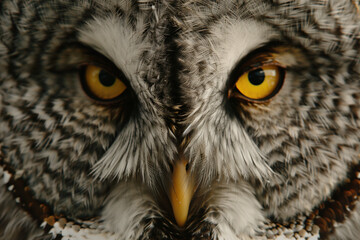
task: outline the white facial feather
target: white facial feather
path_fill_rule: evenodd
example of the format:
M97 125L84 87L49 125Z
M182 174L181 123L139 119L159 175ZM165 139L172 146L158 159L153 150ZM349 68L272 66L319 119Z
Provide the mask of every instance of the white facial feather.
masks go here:
M261 211L261 206L255 198L250 186L244 182L228 183L225 182L221 183L216 183L210 187L212 188L209 194L209 198L204 202L209 210L206 220L217 225L214 231L218 233L219 239L223 240L236 239L240 236L254 236L256 230L260 222L264 221L264 217Z
M252 51L262 46L276 36L276 32L274 31L268 26L255 21L224 18L220 23L213 26L210 29L213 42L212 50L215 54L217 59L217 64L216 75L221 78L222 81L216 81L219 79L212 79L217 82L219 89L225 88L227 78L240 60Z
M19 233L27 240L50 238L36 222L52 225L48 215L65 216L67 227L63 218L52 224L54 237L77 239L70 231L77 231L82 239L109 236L118 240L192 239L223 240L283 239L287 236L314 239L325 236L320 222L328 213L330 239L355 239L359 234L360 210L350 211L358 196L347 197L359 188L357 179L352 179L353 189L342 189L354 163L359 167L360 137L360 63L359 42L360 24L356 1L344 0L313 1L309 0L233 0L215 1L193 0L137 0L104 0L46 1L0 0L0 239L19 240ZM244 97L234 85L242 74L264 65L273 65L279 68L281 84L267 99L253 100ZM110 101L95 97L87 83L86 64L96 65L115 77L120 77L127 87L125 93ZM173 211L174 201L171 192L175 187L175 161L188 161L183 170L195 187L184 227L177 226ZM22 179L25 185L4 186L1 182L3 172L7 183ZM43 216L32 214L38 201L40 212L48 210ZM349 191L339 200L332 194L339 191ZM87 233L89 224L100 235ZM30 203L25 202L28 195L34 196ZM96 81L106 87L99 75ZM345 220L341 224L336 221L343 216ZM24 191L26 198L16 195ZM335 203L337 209L327 208ZM323 204L326 209L317 211ZM91 219L81 226L84 219ZM26 211L34 216L28 217Z
M260 179L264 180L272 174L257 146L249 138L237 118L231 116L227 113L226 104L226 98L230 74L240 60L254 49L259 48L275 36L269 27L258 22L246 20L230 19L224 17L223 21L210 27L208 39L200 39L202 45L198 48L204 48L199 50L200 54L196 56L194 62L201 62L204 55L206 54L210 71L198 81L189 82L186 90L193 89L197 89L204 86L212 86L200 92L196 96L196 102L203 103L195 105L188 117L189 121L184 132L184 136L192 132L191 142L190 147L186 149L189 155L194 157L190 158L191 164L201 166L207 174L204 174L205 181L213 176L220 176L225 178L234 179L241 177L255 176ZM196 42L192 43L190 38L198 35L185 36L184 41L189 43L188 48L184 50L190 54ZM205 163L201 161L201 155L195 154L201 152L210 160ZM212 69L211 66L217 66ZM215 131L208 131L212 129Z
M142 54L147 51L154 52L150 48L150 44L147 38L143 33L148 25L144 19L146 15L140 15L137 19L134 30L125 20L120 20L114 16L110 16L106 18L97 18L87 23L86 27L80 30L80 34L79 39L85 44L92 47L110 59L126 76L140 103L136 110L140 113L134 118L130 119L111 146L96 164L93 171L94 175L103 179L110 177L113 178L122 179L136 175L139 171L142 176L150 186L153 182L150 177L154 168L160 168L160 163L166 161L159 159L158 152L166 152L160 157L165 158L172 159L176 148L172 144L172 134L165 125L164 120L159 118L162 113L156 110L157 100L151 94L151 89L143 91L149 87L142 77L142 73L146 70L147 66L142 65ZM156 136L155 132L159 132L160 136ZM162 147L168 145L167 149Z
M146 187L140 186L137 183L125 182L120 184L119 184L108 198L105 208L102 213L102 218L106 227L112 232L117 233L117 239L121 240L134 239L138 239L144 230L140 224L143 219L149 217L151 218L154 213L158 211L157 207L152 195Z
M83 43L95 49L108 58L120 69L124 72L125 76L130 80L137 78L138 71L141 61L141 54L146 50L150 49L150 45L144 35L142 34L146 25L143 18L139 17L134 30L127 23L115 16L109 16L105 18L100 18L98 17L88 22L86 27L80 30L79 40Z

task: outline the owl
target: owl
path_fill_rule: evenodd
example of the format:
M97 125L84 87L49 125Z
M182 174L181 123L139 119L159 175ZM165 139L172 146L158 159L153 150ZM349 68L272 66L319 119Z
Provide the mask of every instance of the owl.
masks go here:
M1 0L0 5L0 240L81 240L85 239L118 240L176 240L193 239L222 240L277 239L358 239L360 235L360 212L357 199L360 194L360 15L357 1L347 0L225 0L221 1L199 0Z

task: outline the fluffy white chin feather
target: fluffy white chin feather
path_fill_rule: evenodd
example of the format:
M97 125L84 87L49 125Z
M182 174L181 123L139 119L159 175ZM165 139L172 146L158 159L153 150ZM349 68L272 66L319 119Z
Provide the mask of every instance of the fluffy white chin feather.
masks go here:
M144 230L144 226L141 226L141 221L146 218L150 219L153 216L152 211L156 209L156 205L147 189L139 184L131 182L122 182L112 192L108 199L105 207L102 213L102 217L105 226L109 231L114 232L118 239L138 239Z
M217 226L214 230L217 235L219 240L246 239L241 236L252 236L254 235L259 223L264 222L264 217L262 213L260 205L254 196L250 186L245 182L239 182L233 183L217 183L212 186L211 196L207 202L209 212L206 220L217 225Z
M218 182L213 185L209 193L209 198L203 203L207 208L207 213L203 221L216 225L213 233L221 240L244 239L240 236L253 236L259 223L263 222L264 220L260 205L254 196L248 184L244 182L229 183L225 183ZM147 219L156 218L154 212L159 212L159 208L154 201L150 192L144 187L139 184L132 182L125 182L119 184L113 191L108 200L102 214L105 226L110 231L116 233L118 239L138 239L146 228L146 223L142 220Z

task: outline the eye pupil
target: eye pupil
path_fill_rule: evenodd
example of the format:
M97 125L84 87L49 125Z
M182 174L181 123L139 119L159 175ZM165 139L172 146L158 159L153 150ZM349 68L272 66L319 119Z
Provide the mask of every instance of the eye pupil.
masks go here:
M253 70L248 73L248 77L249 81L252 85L259 85L263 83L265 79L265 74L262 68L258 68L258 69Z
M101 70L99 74L99 80L102 85L108 87L113 86L116 80L116 78L114 76L103 70Z

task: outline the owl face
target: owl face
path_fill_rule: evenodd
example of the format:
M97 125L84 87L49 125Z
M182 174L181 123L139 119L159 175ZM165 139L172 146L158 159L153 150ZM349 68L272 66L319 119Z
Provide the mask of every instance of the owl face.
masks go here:
M0 1L0 147L5 156L4 160L28 185L36 199L47 204L55 215L63 215L72 221L99 216L104 228L119 239L246 239L255 235L262 222L269 218L284 222L301 214L306 215L331 195L335 188L345 180L351 164L358 163L360 112L358 49L359 17L353 2L349 1L193 1L51 1L6 1Z

